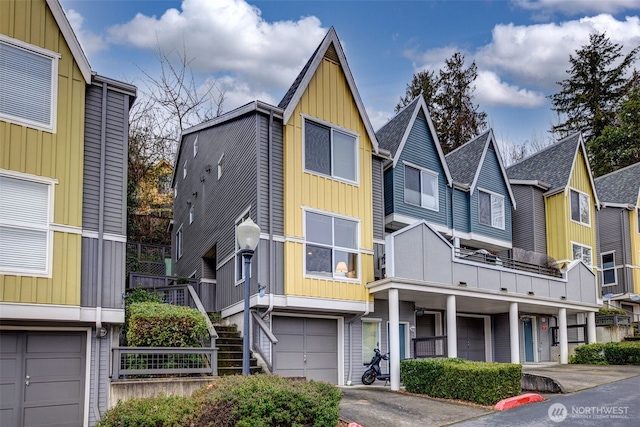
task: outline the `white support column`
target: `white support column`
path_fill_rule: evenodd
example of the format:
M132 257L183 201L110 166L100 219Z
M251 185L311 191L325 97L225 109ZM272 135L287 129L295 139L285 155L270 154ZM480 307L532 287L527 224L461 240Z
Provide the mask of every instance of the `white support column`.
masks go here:
M558 336L560 351L560 364L568 364L568 342L567 323L567 319L566 308L560 308L558 312Z
M392 391L399 391L400 387L400 350L399 327L399 297L397 289L390 289L388 294L389 308L389 343L390 353L389 357L390 373L390 383Z
M590 345L591 344L596 342L596 329L595 316L595 312L588 312L587 315L587 341Z
M519 332L519 325L518 306L518 302L511 302L509 308L509 327L511 363L516 364L520 364L520 355Z
M456 303L456 299L455 295L448 295L446 302L447 336L447 356L451 358L457 358L457 322Z

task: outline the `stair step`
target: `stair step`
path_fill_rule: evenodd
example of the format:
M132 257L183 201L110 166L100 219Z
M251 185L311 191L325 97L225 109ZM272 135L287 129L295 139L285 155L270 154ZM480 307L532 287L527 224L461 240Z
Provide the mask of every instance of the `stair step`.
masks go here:
M242 375L242 368L241 366L239 367L219 367L218 370L218 374L219 376L230 375ZM250 372L251 374L255 374L262 373L262 369L258 366L250 366Z

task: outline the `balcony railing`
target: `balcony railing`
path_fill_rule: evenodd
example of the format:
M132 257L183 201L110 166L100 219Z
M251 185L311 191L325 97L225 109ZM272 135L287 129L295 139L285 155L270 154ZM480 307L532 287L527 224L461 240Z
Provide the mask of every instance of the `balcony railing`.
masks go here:
M136 272L163 276L167 274L165 260L171 257L171 246L147 244L134 242L127 242L127 273Z
M578 325L571 325L567 326L567 336L569 344L582 344L586 343L587 333L587 324L580 324ZM551 327L552 339L552 346L558 346L559 342L558 331L559 327L555 326Z
M186 374L203 374L217 376L217 349L213 347L195 348L120 347L115 347L113 351L113 360L112 375L114 379L130 376L145 375Z
M468 260L488 265L500 266L505 268L533 273L560 278L562 275L561 271L555 267L534 264L496 255L484 249L476 250L472 250L460 248L455 248L455 256L460 259Z
M447 357L447 336L433 336L435 337L416 338L412 340L414 358L424 358Z
M619 315L596 315L595 320L596 326L631 326L632 322L631 320L631 316L625 315Z

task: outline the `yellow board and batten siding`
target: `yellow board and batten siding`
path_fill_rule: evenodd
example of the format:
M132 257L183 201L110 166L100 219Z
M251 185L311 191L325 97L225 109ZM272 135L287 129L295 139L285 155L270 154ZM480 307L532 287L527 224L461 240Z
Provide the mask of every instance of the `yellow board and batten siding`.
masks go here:
M595 199L585 159L582 150L578 150L573 170L569 182L569 188L557 194L548 196L545 200L547 214L546 219L548 255L560 262L573 260L572 242L590 247L592 251L592 265L597 265L596 258ZM590 199L590 225L584 225L571 220L571 212L570 189L579 191L588 195Z
M0 120L0 168L13 171L56 179L53 218L54 224L82 228L83 150L86 82L56 21L44 0L26 1L2 0L0 4L0 33L16 39L61 54L58 64L56 132L52 133ZM80 305L81 234L55 231L52 235L52 251L51 278L9 275L0 275L0 301L7 302Z
M285 295L291 295L357 301L366 301L370 295L364 285L373 280L373 254L360 252L360 283L305 277L304 266L304 245L300 240L304 239L303 218L303 208L311 208L359 219L360 249L369 252L373 251L372 172L372 144L340 65L325 57L318 68L285 128L285 159L285 233L288 238L285 244ZM349 130L358 135L359 184L355 185L303 171L303 114Z

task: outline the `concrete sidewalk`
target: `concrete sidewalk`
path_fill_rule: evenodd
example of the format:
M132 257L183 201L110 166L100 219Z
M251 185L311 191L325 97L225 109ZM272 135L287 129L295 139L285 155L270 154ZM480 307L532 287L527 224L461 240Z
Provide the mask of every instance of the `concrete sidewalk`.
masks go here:
M490 414L495 411L483 407L446 401L391 391L389 386L360 386L342 387L343 397L340 407L340 415L343 420L357 423L364 427L391 427L442 426L457 423ZM640 367L636 366L560 365L556 364L523 365L523 373L547 378L561 385L566 394L640 375Z

